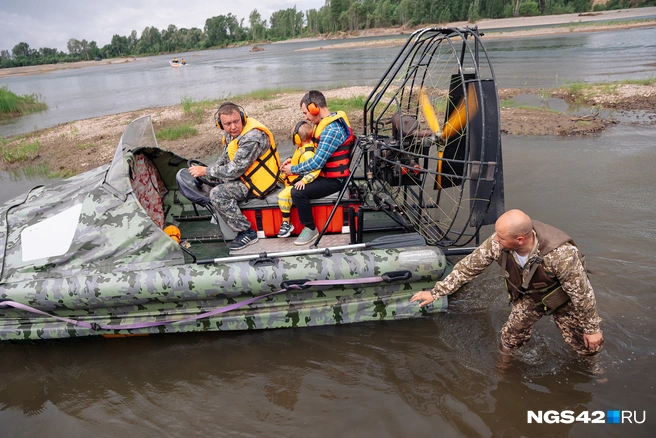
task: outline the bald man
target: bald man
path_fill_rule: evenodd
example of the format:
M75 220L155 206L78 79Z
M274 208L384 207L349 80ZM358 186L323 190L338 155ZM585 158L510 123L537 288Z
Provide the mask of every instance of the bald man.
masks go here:
M577 352L583 355L593 355L602 350L603 336L599 325L601 321L597 313L595 295L584 268L581 254L572 239L565 233L553 227L531 219L527 214L519 210L510 210L499 217L495 225L495 233L469 255L456 264L452 272L442 281L437 283L431 291L422 291L414 294L410 301L417 302L422 307L441 297L452 293L475 278L496 260L500 264L512 306L508 320L502 329L501 338L502 351L508 352L519 347L531 339L533 325L545 315L551 315L566 343Z

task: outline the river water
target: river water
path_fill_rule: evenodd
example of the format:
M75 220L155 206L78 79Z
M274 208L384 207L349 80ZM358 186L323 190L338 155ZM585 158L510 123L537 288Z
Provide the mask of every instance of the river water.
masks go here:
M570 351L549 319L537 324L533 340L508 361L500 360L498 337L509 310L494 266L451 298L449 312L417 320L292 330L174 335L106 341L78 341L28 345L0 345L0 422L3 436L45 437L50 436L241 436L328 437L493 436L652 437L656 431L656 332L654 270L656 257L655 148L656 126L624 125L611 128L597 137L576 138L503 136L507 208L521 208L535 218L567 231L586 254L604 331L606 349L593 360L580 358ZM631 77L654 61L653 45L650 58L629 55L618 62L589 62L590 52L606 52L600 41L626 46L640 44L631 38L620 44L623 32L532 39L522 46L520 42L488 43L501 86L565 81L564 77L591 80ZM579 420L571 424L527 424L528 410L590 412L616 410L630 412L635 424L591 424ZM277 67L283 72L304 57L331 56L330 68L342 64L345 51L295 52ZM156 68L154 75L187 75L196 70L194 64L187 69ZM359 82L353 72L333 80L341 85ZM3 176L3 187L35 183ZM155 85L144 85L144 95L167 93ZM273 78L274 58L260 77ZM362 70L367 81L377 78L373 67ZM208 67L220 75L229 73L208 60ZM152 98L144 105L177 103ZM323 76L323 68L298 74ZM158 83L142 70L145 84ZM156 57L133 66L156 64ZM67 80L75 83L75 72L66 72ZM644 39L654 29L637 32ZM586 59L584 67L570 56ZM360 51L361 56L377 57L369 51ZM264 53L286 45L271 45ZM109 105L97 96L97 106ZM580 47L581 40L597 43ZM509 50L508 44L524 47Z
M369 46L342 50L306 50L323 46L329 46L353 40L292 42L265 45L263 52L250 52L250 47L243 47L178 54L178 58L185 58L189 64L180 68L170 68L170 55L149 57L125 64L107 64L79 69L54 71L46 74L0 78L0 86L6 85L16 94L40 93L50 107L48 111L0 122L1 136L18 134L75 120L151 107L180 104L182 96L197 99L228 97L264 88L322 89L355 85L375 85L399 51L399 46L379 48ZM594 82L627 79L643 79L656 75L656 27L602 32L587 32L554 36L516 39L490 39L486 44L500 88L552 88L574 82ZM386 37L366 40L390 40Z

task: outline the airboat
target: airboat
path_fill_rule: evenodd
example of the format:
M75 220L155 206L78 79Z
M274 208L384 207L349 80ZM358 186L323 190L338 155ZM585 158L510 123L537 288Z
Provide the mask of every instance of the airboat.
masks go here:
M312 205L320 234L312 246L299 249L291 241L275 237L281 220L275 194L265 199L250 199L240 207L262 239L242 251L231 255L225 243L235 236L209 206L191 202L178 191L175 176L190 160L158 147L150 117L134 120L125 130L110 164L49 185L36 187L6 203L0 210L0 340L25 341L89 337L117 337L172 333L304 327L414 318L448 309L446 297L422 308L408 300L417 291L429 289L452 269L446 256L468 253L479 240L480 228L493 223L504 210L503 179L497 87L494 73L477 28L425 28L412 34L368 97L364 107L364 128L352 150L352 172L343 191ZM293 209L292 218L298 232L302 229ZM180 235L164 231L174 225Z

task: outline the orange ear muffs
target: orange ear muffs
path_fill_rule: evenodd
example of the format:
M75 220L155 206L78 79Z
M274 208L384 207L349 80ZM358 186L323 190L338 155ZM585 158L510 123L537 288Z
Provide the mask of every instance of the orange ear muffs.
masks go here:
M214 119L216 126L223 131L223 127L221 122L219 113L222 107L229 104L237 107L238 109L242 124L244 126L247 124L248 117L242 107L231 102L226 102L221 104L215 113Z
M292 136L294 144L297 146L301 146L302 144L302 140L299 134L299 130L302 125L306 123L305 121L300 121L295 125Z
M319 107L313 102L310 102L307 106L307 108L310 114L314 116L318 115L320 111Z

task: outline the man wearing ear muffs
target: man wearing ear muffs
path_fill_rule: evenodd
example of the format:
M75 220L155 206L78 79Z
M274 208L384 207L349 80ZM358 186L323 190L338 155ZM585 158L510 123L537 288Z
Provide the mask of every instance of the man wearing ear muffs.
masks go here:
M289 158L284 162L281 169L286 175L303 175L316 170L321 170L320 176L302 190L291 189L293 203L297 209L300 223L304 226L299 237L293 242L297 245L305 245L315 241L318 233L312 213L311 200L321 198L340 191L349 175L351 148L356 140L345 112L341 111L332 112L328 109L325 97L322 93L316 90L311 90L301 98L300 106L306 120L314 125L313 140L316 146L316 151L314 157L297 165L292 166Z
M256 242L258 238L256 231L251 228L251 224L241 211L237 203L250 197L263 198L277 187L277 183L280 172L280 161L273 135L269 129L255 119L248 117L240 106L227 101L219 107L215 116L215 121L218 127L226 132L227 136L224 140L226 147L216 163L210 166L192 166L187 170L194 178L205 177L221 183L210 190L209 198L214 209L225 221L228 226L238 233L234 240L226 244L231 251L240 250Z

